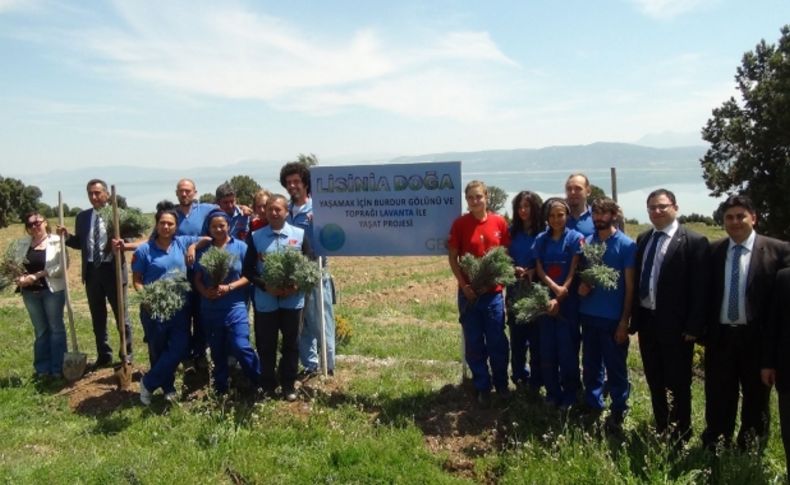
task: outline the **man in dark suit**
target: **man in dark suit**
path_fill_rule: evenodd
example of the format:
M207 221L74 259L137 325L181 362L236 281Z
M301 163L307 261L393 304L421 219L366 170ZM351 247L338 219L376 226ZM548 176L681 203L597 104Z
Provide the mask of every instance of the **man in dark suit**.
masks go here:
M713 243L710 251L712 279L709 297L705 363L706 429L702 436L703 445L712 449L720 439L728 446L734 432L740 390L743 397L741 405L741 424L737 439L738 448L746 449L752 441L764 442L769 430L769 388L761 380L763 340L770 322L770 305L777 272L790 264L790 249L786 242L757 234L754 227L758 218L751 200L747 196L735 195L725 200L720 207L724 220L724 227L729 237Z
M691 391L693 348L695 342L703 333L705 322L705 298L709 268L707 264L708 242L706 238L680 225L677 220L678 207L674 193L665 189L658 189L649 194L647 201L647 211L653 227L637 237L637 288L630 330L639 334L639 343L646 379L650 390L656 430L660 434L668 434L673 440L686 441L691 437Z
M761 375L763 383L769 387L776 385L778 396L781 432L786 458L786 470L790 477L790 331L790 267L780 270L777 274L773 294L771 316L763 334L762 370Z
M107 327L107 309L106 304L108 300L118 322L118 310L116 274L112 244L112 221L105 221L97 212L107 204L109 197L107 185L103 180L93 179L87 183L88 198L93 208L81 212L76 216L75 234L69 234L65 227L59 226L57 231L66 235L66 244L70 247L81 250L82 268L82 278L86 290L96 343L97 359L93 367L100 367L108 365L112 362L112 349L108 342ZM130 359L132 351L131 330L128 311L124 311L127 349L127 358ZM124 259L122 261L122 277L124 294L127 286L127 273Z

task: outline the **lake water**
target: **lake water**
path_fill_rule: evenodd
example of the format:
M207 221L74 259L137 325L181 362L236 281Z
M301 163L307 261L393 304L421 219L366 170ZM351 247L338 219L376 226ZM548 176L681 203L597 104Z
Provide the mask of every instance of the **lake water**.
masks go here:
M699 213L705 215L711 215L720 201L710 197L698 169L669 173L652 170L636 170L622 170L618 172L619 200L626 216L646 222L645 199L648 193L658 187L664 187L671 190L676 194L681 214ZM463 172L463 184L473 179L480 179L491 185L499 186L512 197L520 190L528 189L539 193L543 198L562 195L567 171L544 170L528 172ZM178 177L166 180L145 177L143 170L136 178L107 182L116 184L118 193L126 197L129 205L140 208L147 212L153 211L157 202L166 198L176 203L175 188ZM55 180L45 176L30 176L23 179L26 184L39 186L43 193L42 201L50 205L57 204L57 190L63 191L65 204L84 208L89 207L85 190L85 180L74 180L66 177ZM213 192L216 187L235 174L219 175L211 174L197 175L190 174L196 182L199 193ZM278 174L272 173L265 175L250 174L264 187L275 192L286 193L277 180ZM607 194L611 193L609 171L587 172L592 183L604 189Z

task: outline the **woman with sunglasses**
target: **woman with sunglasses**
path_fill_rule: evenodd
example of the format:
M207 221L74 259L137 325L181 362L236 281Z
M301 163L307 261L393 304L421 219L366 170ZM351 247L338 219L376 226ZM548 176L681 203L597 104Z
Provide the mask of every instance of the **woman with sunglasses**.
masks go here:
M25 273L15 281L29 315L35 332L33 365L37 377L43 379L59 378L62 373L64 355L66 351L66 334L63 316L65 301L65 269L61 264L61 247L59 237L51 234L46 218L35 210L24 217L27 236L15 242L14 257L16 261L22 262Z

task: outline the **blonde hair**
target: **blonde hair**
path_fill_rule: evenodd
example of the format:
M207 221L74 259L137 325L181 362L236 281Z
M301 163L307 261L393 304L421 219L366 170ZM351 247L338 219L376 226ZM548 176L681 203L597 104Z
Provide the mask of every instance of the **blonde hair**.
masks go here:
M264 196L267 200L272 197L272 193L268 190L264 189L260 189L254 194L253 201L253 206L257 205L258 201L264 198Z

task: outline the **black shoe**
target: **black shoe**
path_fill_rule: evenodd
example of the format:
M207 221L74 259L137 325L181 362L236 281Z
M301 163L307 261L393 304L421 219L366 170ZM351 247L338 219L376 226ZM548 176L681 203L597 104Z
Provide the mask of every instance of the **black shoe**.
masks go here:
M90 367L91 371L94 371L111 366L112 364L112 357L108 356L102 356L97 359Z
M284 389L283 392L283 396L286 401L291 402L295 402L297 399L297 395L295 390L293 389Z
M512 395L510 390L506 387L495 390L497 395L500 400L508 400L510 399Z
M604 425L605 429L608 433L615 434L623 434L623 427L625 416L625 411L612 411L605 421Z
M309 369L304 369L298 373L297 378L299 381L304 382L309 380L319 375L319 371L316 369L311 370Z
M477 392L477 396L476 398L478 405L481 409L486 409L490 408L491 404L491 396L489 390L482 390Z

